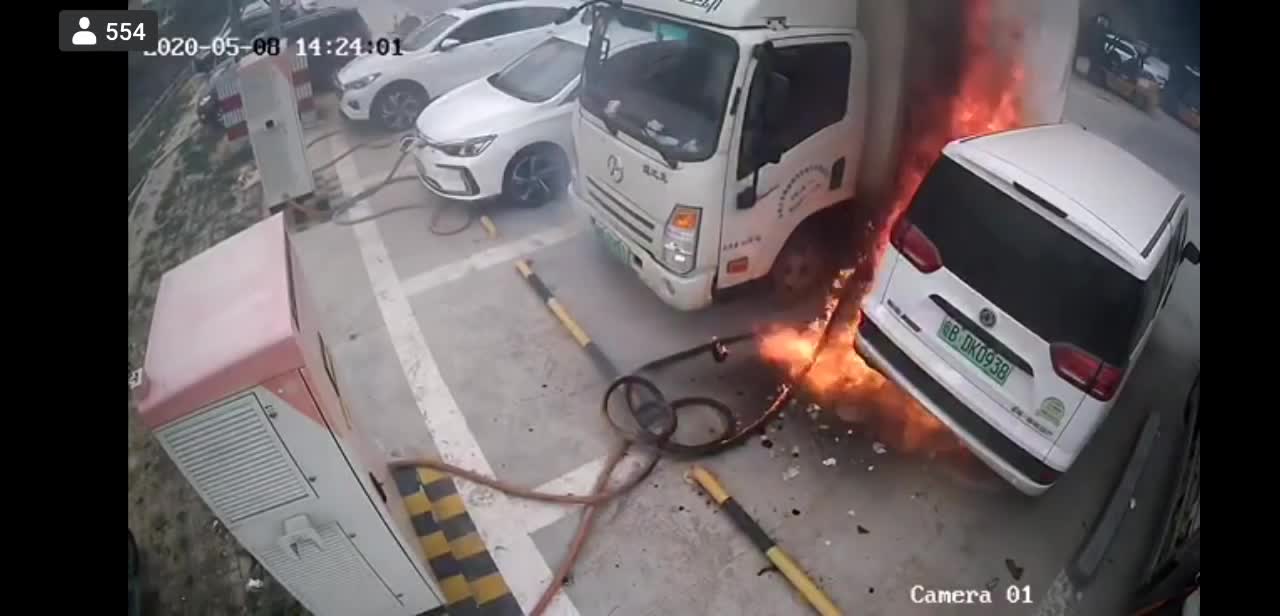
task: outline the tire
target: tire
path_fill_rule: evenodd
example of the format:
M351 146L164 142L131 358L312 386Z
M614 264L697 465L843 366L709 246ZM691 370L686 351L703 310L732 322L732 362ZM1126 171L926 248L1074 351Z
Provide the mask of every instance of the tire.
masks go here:
M381 128L391 131L404 131L412 128L418 116L429 102L429 95L419 84L408 82L397 82L387 86L375 97L371 105L370 117Z
M503 195L506 200L519 207L534 208L542 206L564 193L569 181L570 172L568 158L559 147L548 144L541 144L527 147L516 154L507 165L503 180Z
M816 231L814 225L802 225L787 241L775 259L768 276L769 285L773 295L783 304L791 304L806 298L817 289L823 287L828 281L832 265L827 245Z

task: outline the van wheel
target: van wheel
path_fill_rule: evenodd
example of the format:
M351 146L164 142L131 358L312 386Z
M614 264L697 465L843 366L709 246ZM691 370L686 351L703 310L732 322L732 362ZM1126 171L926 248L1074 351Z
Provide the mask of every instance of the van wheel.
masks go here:
M528 147L517 153L509 162L503 181L503 194L512 203L521 207L532 208L542 206L563 193L568 184L570 171L567 157L561 149L553 145L543 144Z
M812 227L802 228L790 237L776 258L768 276L773 293L782 303L792 303L806 297L826 282L831 269L831 261L828 256L826 245Z
M382 128L393 131L402 131L413 127L417 118L429 101L428 93L418 84L407 82L398 82L385 87L374 99L371 106L371 117Z

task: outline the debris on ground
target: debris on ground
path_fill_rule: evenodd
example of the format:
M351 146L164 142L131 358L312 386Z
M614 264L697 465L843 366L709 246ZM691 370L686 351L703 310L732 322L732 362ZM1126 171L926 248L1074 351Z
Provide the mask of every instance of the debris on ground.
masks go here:
M874 471L875 465L868 465L867 470L870 471Z
M855 517L856 515L855 510L851 509L847 511L847 513L849 517Z
M254 578L250 578L246 584L246 590L251 592L259 590L263 587L265 583L262 579Z
M829 540L824 540L824 545L827 546L831 546L832 542Z
M1015 581L1019 581L1021 579L1025 569L1021 567L1011 558L1006 558L1005 563L1008 570Z
M759 570L756 575L761 576L769 572L774 571L778 571L777 567L772 564Z
M999 577L994 577L985 584L985 588L989 591L994 591L997 587L999 583Z
M826 431L831 427L827 424L819 424L817 428L821 431Z
M872 448L874 452L878 455L884 455L887 451L887 447L882 443L877 441L872 444Z
M773 446L773 441L767 436L762 435L760 440L760 444L765 448L770 450Z
M783 474L784 481L788 481L794 478L800 474L800 470L798 465L792 465L786 469L786 470Z
M1132 510L1136 509L1136 498L1131 498L1129 504L1129 509Z
M829 457L821 461L823 465L828 467L837 465L836 459L833 457Z
M791 450L791 454L793 458L798 458L799 456L800 450L798 446L793 446Z
M869 530L861 525L857 525L856 527L858 534L869 534L870 532Z

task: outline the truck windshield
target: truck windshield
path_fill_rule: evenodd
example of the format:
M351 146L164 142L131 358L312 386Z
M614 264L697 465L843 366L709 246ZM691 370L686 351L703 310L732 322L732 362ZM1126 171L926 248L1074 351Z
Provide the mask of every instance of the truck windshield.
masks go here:
M581 103L584 109L600 118L613 130L619 130L659 151L669 161L699 161L708 159L715 152L738 58L737 44L729 37L708 30L623 8L605 7L597 11L584 69Z
M538 103L547 101L563 90L581 72L585 47L556 37L552 37L531 50L500 72L490 77L489 82L492 86L509 95L528 102Z

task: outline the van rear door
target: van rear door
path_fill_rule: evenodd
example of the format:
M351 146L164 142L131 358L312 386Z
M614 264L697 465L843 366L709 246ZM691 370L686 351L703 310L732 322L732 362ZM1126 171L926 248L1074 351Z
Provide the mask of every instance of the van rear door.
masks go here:
M998 187L945 155L936 163L892 233L890 254L899 260L891 269L884 296L887 305L934 354L923 363L943 362L961 374L999 406L1051 442L1057 438L1089 390L1099 399L1111 397L1103 391L1114 384L1100 380L1122 376L1132 346L1143 299L1143 283L1050 221L1063 213L1008 186Z

